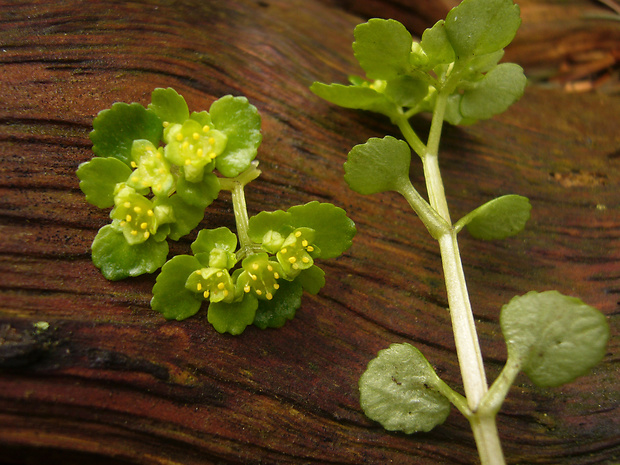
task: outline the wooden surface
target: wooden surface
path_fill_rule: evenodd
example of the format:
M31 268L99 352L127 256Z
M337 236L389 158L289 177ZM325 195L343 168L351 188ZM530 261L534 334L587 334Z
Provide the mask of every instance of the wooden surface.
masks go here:
M342 164L349 149L371 137L395 132L385 121L365 113L337 109L313 96L307 89L313 80L344 82L347 74L359 72L351 53L352 29L367 12L346 12L333 1L146 1L0 1L0 462L4 464L422 464L475 464L477 454L467 422L455 412L432 433L409 436L385 432L360 412L356 382L369 360L392 342L409 341L421 349L449 385L460 386L437 247L399 196L388 194L364 197L349 191L342 179ZM345 207L359 228L354 245L343 257L323 264L329 281L318 296L306 296L297 317L280 330L248 329L240 338L220 335L207 323L205 312L184 322L168 322L148 307L154 276L108 283L90 262L89 246L97 230L108 221L107 212L86 204L74 172L79 163L92 158L88 136L94 114L118 101L147 103L152 88L172 86L185 96L192 110L203 110L222 94L246 95L262 114L264 141L259 153L263 174L246 193L251 214L318 199ZM510 464L611 464L620 461L618 394L618 302L620 298L620 134L617 129L620 97L601 91L569 94L557 86L533 86L507 114L469 128L446 128L441 162L454 218L496 196L513 192L530 197L534 210L526 232L508 241L481 243L463 233L461 247L489 378L495 378L507 356L498 325L499 307L516 294L553 288L578 297L607 314L613 333L606 358L590 375L559 389L539 389L521 374L497 420ZM566 56L536 19L534 2L523 3L524 27L532 33L507 53L537 62L530 52L544 50L551 56ZM203 226L235 226L229 199L224 195L210 207ZM582 47L597 51L600 24L580 24ZM571 1L571 15L602 6L588 1ZM558 30L570 31L575 24L556 16L551 19ZM191 236L172 246L174 253L188 252ZM33 323L49 322L48 331L36 333ZM420 166L412 168L413 181L421 187ZM429 123L421 118L414 125L423 133ZM617 21L603 26L618 35ZM423 12L424 1L409 2ZM557 9L559 2L539 3ZM554 36L562 43L571 36Z

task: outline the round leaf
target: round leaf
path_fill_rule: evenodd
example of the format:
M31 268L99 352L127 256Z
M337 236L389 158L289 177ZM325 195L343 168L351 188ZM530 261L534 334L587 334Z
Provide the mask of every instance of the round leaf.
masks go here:
M428 67L432 68L438 64L448 64L455 61L455 54L446 32L446 29L444 20L440 20L431 28L429 28L424 31L421 38L420 45L429 59Z
M183 124L184 121L189 118L189 112L187 104L183 97L176 92L173 88L169 88L165 89L161 88L157 88L152 92L151 97L152 103L147 107L151 110L163 121L170 123L174 123Z
M411 158L411 151L407 143L390 136L386 136L382 139L376 138L370 138L366 143L355 146L349 153L347 161L344 165L345 173L344 179L352 189L361 194L370 194L387 191L399 191L402 185L409 182L409 169Z
M141 105L137 103L128 104L119 102L112 105L110 109L102 110L93 121L93 131L89 134L93 145L93 151L100 157L114 157L129 165L131 161L131 152L133 141L139 139L146 139L158 147L163 131L162 122L154 112L146 109Z
M229 303L221 302L211 302L208 311L208 320L219 333L228 333L234 335L238 335L242 333L248 325L253 323L258 305L258 300L253 296L246 294L242 301Z
M128 244L122 232L118 231L109 224L100 229L92 244L92 260L96 267L100 269L103 275L110 280L118 280L133 276L137 276L147 273L153 273L165 263L169 248L166 241L157 241L152 237L143 243L132 245Z
M322 269L315 265L307 269L301 271L299 275L295 278L295 282L300 283L304 290L311 294L316 295L322 289L325 284L325 273Z
M156 311L161 312L166 319L171 319L182 320L192 316L198 312L202 304L202 300L198 294L185 288L185 284L189 276L195 271L203 267L196 258L188 255L177 255L170 260L163 266L161 271L156 280L156 283L153 288L153 296L151 300L151 307Z
M384 94L367 86L363 86L357 85L347 86L339 84L332 84L328 85L316 82L311 85L310 90L318 96L332 103L345 108L373 111L390 117L396 115L398 111L398 107Z
M108 158L96 157L88 162L82 163L78 168L76 174L80 180L79 187L85 195L88 202L100 208L107 208L114 205L114 190L117 183L125 182L131 174L131 169L123 162L115 158Z
M507 195L495 199L488 202L474 210L458 221L455 227L459 229L466 225L469 232L476 238L487 240L502 239L515 235L524 229L526 223L530 217L531 205L526 197L515 195Z
M209 111L213 123L216 129L224 133L228 139L225 149L216 159L216 167L221 174L227 177L235 177L248 168L252 160L256 157L258 148L262 140L261 129L261 118L256 108L248 102L247 98L228 95L219 99L212 104Z
M609 327L603 314L576 298L565 296L556 291L538 292L533 291L521 296L515 297L501 309L500 322L508 350L508 356L517 360L522 369L536 385L547 387L559 386L587 373L593 367L603 359L609 337Z
M507 46L513 39L521 23L519 7L510 0L465 0L449 12L445 21L446 33L458 58L466 58L473 55L481 55L497 51Z
M156 198L155 206L167 206L171 207L174 215L174 222L170 222L170 228L169 237L175 241L188 234L197 226L204 217L204 209L189 204L184 201L180 195L173 195L168 198Z
M176 188L178 195L188 204L203 209L203 210L208 206L218 197L220 189L220 184L216 175L212 173L205 173L202 180L198 182L190 182L186 180L184 176L179 177Z
M288 212L291 216L291 224L294 229L303 227L312 228L315 232L315 237L313 242L320 250L320 258L325 259L334 258L340 255L352 245L352 239L356 233L356 229L352 220L348 218L344 210L329 203L321 203L317 201L313 201L303 205L299 205L289 208Z
M191 244L191 248L194 254L205 253L210 253L215 248L221 249L230 252L235 252L237 245L237 236L226 227L220 227L218 228L208 230L204 229L199 232L195 241Z
M353 47L355 56L370 79L391 79L408 72L411 67L409 60L413 41L411 35L401 23L392 19L386 19L373 18L366 23L358 25L354 31L355 40Z
M388 431L402 431L408 434L419 431L428 431L445 421L450 411L450 401L435 389L438 378L434 370L419 350L409 344L394 344L378 353L377 357L371 361L359 381L361 406L368 417L379 422Z
M460 105L461 114L466 118L472 118L480 120L490 118L505 111L523 95L527 81L522 68L518 65L511 63L504 63L496 66L486 74L482 80L476 82L472 88L464 91Z

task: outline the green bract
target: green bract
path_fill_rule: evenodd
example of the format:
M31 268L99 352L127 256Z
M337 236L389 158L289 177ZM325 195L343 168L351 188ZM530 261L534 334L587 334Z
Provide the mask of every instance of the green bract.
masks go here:
M524 229L526 223L530 217L531 205L526 197L515 195L506 195L488 202L474 210L458 221L455 225L455 229L459 230L466 225L468 230L474 237L486 240L501 239L509 237L517 234Z

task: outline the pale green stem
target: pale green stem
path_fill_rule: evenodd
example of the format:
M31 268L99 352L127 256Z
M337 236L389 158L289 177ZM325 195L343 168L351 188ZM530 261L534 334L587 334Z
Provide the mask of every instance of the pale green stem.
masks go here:
M236 224L237 234L239 242L239 249L237 253L237 259L241 260L243 258L259 251L260 246L252 241L249 235L249 220L245 198L244 186L259 176L261 172L257 167L259 162L252 162L251 166L245 171L234 178L220 178L220 188L231 191L232 197L232 201Z
M486 410L479 412L479 408L488 391L488 387L482 357L459 250L457 239L457 232L452 226L438 161L439 142L449 93L440 91L437 98L426 149L422 157L423 167L430 205L448 227L437 238L439 243L456 348L468 407L471 414L467 416L470 422L481 460L482 465L501 465L505 463L495 421L495 411ZM399 124L404 136L416 151L414 144L418 145L416 139L411 137L411 133L415 134L408 121Z

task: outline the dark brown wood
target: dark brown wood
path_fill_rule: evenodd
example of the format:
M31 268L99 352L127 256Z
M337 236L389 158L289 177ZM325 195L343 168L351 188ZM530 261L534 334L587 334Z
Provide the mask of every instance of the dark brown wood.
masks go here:
M437 246L398 195L362 196L350 191L342 180L342 164L351 146L395 131L386 121L365 113L337 109L313 96L307 89L313 80L344 82L347 74L359 72L351 54L352 29L361 18L317 1L58 1L4 2L0 9L0 373L0 464L308 464L471 464L477 456L467 422L455 412L432 433L409 436L386 432L363 416L358 403L357 379L376 352L393 342L410 341L423 351L449 385L460 386ZM246 193L251 213L282 208L316 199L342 205L359 226L354 246L340 259L322 263L329 281L318 296L306 296L296 318L277 331L250 328L240 337L221 336L210 327L204 313L183 322L168 322L148 307L153 276L108 283L90 262L89 247L97 229L108 222L107 213L86 204L74 173L78 164L92 157L88 135L94 114L118 101L147 103L152 88L172 86L185 96L192 110L203 110L222 94L246 95L262 114L264 141L259 154L263 174ZM529 197L535 209L527 230L515 239L482 244L463 233L460 243L490 380L498 374L506 356L498 324L499 308L513 296L532 290L559 289L597 307L609 317L613 336L605 360L588 376L560 389L540 389L520 376L497 420L509 464L609 464L618 462L618 305L620 289L618 96L597 93L569 94L560 90L530 87L524 98L503 116L465 128L445 128L441 162L454 218L496 196L515 192ZM211 206L203 226L235 226L229 199L224 195ZM516 58L545 49L547 29L523 23L537 34L508 52ZM172 246L175 253L188 252L191 236ZM581 30L582 37L597 36L596 25ZM572 7L585 12L592 3L572 1ZM412 179L421 187L420 168L414 165ZM47 331L35 331L36 322L49 322ZM424 133L428 120L418 119L415 126Z

